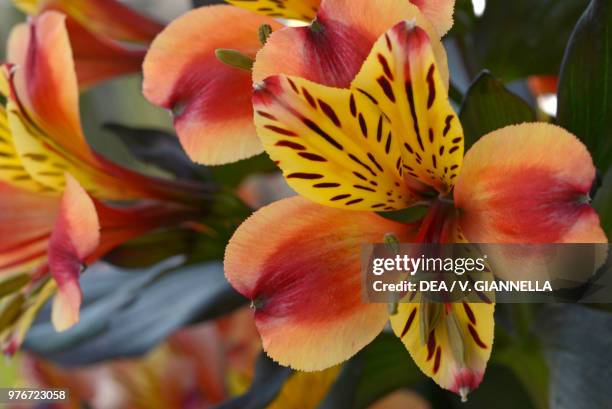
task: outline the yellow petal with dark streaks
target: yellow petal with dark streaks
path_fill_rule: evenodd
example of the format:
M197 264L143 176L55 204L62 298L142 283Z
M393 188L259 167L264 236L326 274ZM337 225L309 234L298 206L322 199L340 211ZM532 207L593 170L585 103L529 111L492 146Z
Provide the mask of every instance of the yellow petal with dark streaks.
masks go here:
M377 41L364 65L352 84L352 88L367 92L376 102L381 110L390 120L393 133L401 137L403 164L407 175L435 188L439 192L445 194L450 191L460 170L464 148L462 127L449 102L446 81L441 75L440 64L436 61L428 35L424 30L410 22L401 22L386 33Z
M492 349L494 326L494 303L468 303L430 304L414 302L398 304L398 313L390 317L391 324L395 333L402 341L421 370L442 387L458 394L465 398L469 392L477 388L482 380ZM441 309L436 319L431 323L432 313L423 313L420 309L427 308L431 311L434 305ZM418 295L414 301L420 300ZM422 322L427 319L431 322Z
M18 154L21 165L34 182L42 186L41 190L48 190L58 192L63 191L65 184L65 173L67 172L75 176L83 186L90 192L97 192L101 185L92 180L93 169L89 169L88 165L74 157L71 153L66 151L47 135L41 132L37 125L29 121L27 117L21 112L15 102L9 101L7 105L8 122L13 144L14 151Z
M257 132L267 152L283 171L285 177L292 188L302 195L318 203L339 208L355 210L392 210L406 208L418 200L403 182L403 173L399 136L392 133L388 121L369 97L358 91L328 87L295 77L273 76L256 86L253 99Z
M228 3L250 10L257 13L272 17L309 21L315 18L321 0L227 0Z
M10 132L6 110L0 105L0 180L4 181L14 186L33 192L45 192L50 190L46 186L39 183L31 177L29 173L24 166L18 153L15 148L11 131Z

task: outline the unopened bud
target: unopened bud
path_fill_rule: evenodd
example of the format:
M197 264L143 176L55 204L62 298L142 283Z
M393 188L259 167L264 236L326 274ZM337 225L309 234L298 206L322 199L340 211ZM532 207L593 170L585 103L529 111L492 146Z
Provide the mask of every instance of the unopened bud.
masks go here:
M222 49L220 48L215 50L215 54L218 60L229 66L251 72L254 63L253 59L248 56L237 50L231 49Z
M263 24L259 27L258 32L259 40L263 46L266 44L268 39L272 33L272 27L268 24Z

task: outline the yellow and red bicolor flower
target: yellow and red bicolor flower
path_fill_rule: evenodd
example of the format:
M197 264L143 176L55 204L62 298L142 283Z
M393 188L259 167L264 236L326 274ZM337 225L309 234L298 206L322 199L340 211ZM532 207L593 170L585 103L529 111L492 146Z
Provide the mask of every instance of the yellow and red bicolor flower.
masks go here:
M252 122L253 112L251 102L252 79L258 81L272 74L300 75L325 84L343 86L347 85L357 72L377 37L398 21L415 18L434 38L440 38L451 27L454 0L383 0L374 2L366 0L300 0L277 1L264 0L246 1L227 1L242 8L227 5L204 7L189 12L172 22L154 41L144 62L144 94L152 103L172 111L176 130L184 149L195 162L207 164L222 164L246 158L263 152ZM242 56L242 68L223 63L216 55L217 50L239 52ZM262 46L258 29L267 23L273 31L264 50L258 54ZM310 23L307 27L287 28L274 18L295 19ZM436 51L441 59L443 54L440 46Z
M256 128L266 151L279 166L291 187L304 197L284 199L258 211L239 228L227 247L225 265L227 278L238 291L254 301L256 322L266 352L281 364L308 371L325 369L349 358L375 338L390 319L393 330L399 336L422 371L443 387L464 397L480 384L493 346L493 303L420 304L412 302L399 303L398 312L389 317L386 304L363 304L360 271L360 244L381 241L390 233L401 242L548 243L582 242L593 243L607 242L596 213L589 205L588 195L596 172L587 149L572 135L559 127L541 123L522 124L501 129L482 137L464 157L463 129L448 100L445 69L435 52L437 40L413 22L400 22L378 39L355 78L345 87L330 87L295 76L274 75L255 85L253 100ZM374 212L403 209L417 204L429 204L429 211L421 222L407 225L383 218Z
M133 10L116 0L13 0L16 6L29 15L36 16L51 10L63 13L67 16L67 27L74 55L78 80L81 87L88 87L97 82L116 76L140 71L147 48L155 36L165 27L158 22Z
M77 322L81 295L77 280L84 263L90 263L121 243L158 228L191 220L202 212L210 197L201 184L183 182L149 177L112 163L92 151L83 136L78 109L78 86L63 14L51 11L34 18L30 23L18 26L12 32L8 49L10 63L3 66L0 78L0 92L7 106L0 106L0 184L2 229L6 229L0 240L0 271L5 279L14 279L18 274L21 285L13 296L16 303L23 301L14 311L25 313L12 315L12 319L3 323L0 336L11 352L19 345L37 309L58 288L52 318L57 329L64 329ZM49 272L55 281L47 281Z

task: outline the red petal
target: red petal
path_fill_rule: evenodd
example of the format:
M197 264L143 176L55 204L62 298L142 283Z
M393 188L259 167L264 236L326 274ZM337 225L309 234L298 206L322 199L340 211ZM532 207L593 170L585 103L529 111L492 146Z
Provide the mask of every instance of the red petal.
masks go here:
M349 358L375 338L385 325L388 316L386 304L365 304L362 299L360 264L361 243L381 242L386 233L394 233L401 240L407 240L411 230L408 226L387 220L368 212L348 212L318 205L299 197L282 200L259 210L237 230L226 249L225 268L227 278L240 293L253 300L256 306L255 318L266 352L279 363L303 370L317 370L330 367Z
M194 161L209 164L220 164L245 158L261 152L262 148L256 136L252 120L253 112L250 99L252 85L250 72L223 64L215 55L216 49L233 49L253 58L261 46L258 35L258 28L263 24L270 24L275 30L281 26L272 19L233 6L212 6L194 10L173 21L154 41L144 62L144 94L152 103L173 111L176 130L186 151Z
M595 176L595 168L590 155L585 146L574 136L560 127L542 123L534 123L507 127L493 132L480 139L468 152L454 193L456 206L460 209L460 225L468 241L479 243L604 243L608 240L600 226L599 218L588 202L588 195Z
M455 4L455 0L410 0L410 2L416 5L435 27L439 35L442 36L449 31L453 24L453 13Z
M297 76L322 84L340 87L347 87L359 71L375 42L381 35L400 21L416 19L416 23L426 30L431 40L442 77L447 83L448 73L445 53L436 30L415 5L405 0L372 1L368 0L328 0L322 4L314 23L308 27L286 28L273 34L257 57L253 72L255 81L260 81L271 75L282 74Z
M66 174L66 187L61 201L59 213L55 223L49 244L48 254L50 270L58 286L58 293L54 301L52 319L57 330L64 330L78 322L81 299L81 294L78 279L84 261L98 246L100 238L99 223L94 204L85 191L72 176Z
M101 36L116 40L149 43L164 28L162 24L136 11L116 0L48 0L43 2L43 6L38 11L39 13L45 10L57 10L77 21L91 32Z
M132 46L126 46L109 38L95 35L77 21L69 18L66 22L69 37L73 52L78 83L81 88L90 86L98 82L120 75L139 72L146 53L146 49Z
M47 243L53 222L56 217L59 206L58 198L28 192L0 182L0 272L5 273L15 271L31 271L43 262L46 256Z

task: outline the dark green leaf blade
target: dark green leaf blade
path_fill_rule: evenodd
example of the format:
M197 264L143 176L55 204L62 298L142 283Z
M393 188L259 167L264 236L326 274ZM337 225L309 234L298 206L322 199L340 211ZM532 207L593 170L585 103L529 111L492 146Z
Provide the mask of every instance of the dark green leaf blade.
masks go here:
M216 407L215 409L264 409L274 400L281 390L286 381L294 372L289 368L281 366L265 355L265 353L261 353L255 365L255 376L250 388L245 394L230 400Z
M139 356L149 351L176 330L196 321L213 319L246 303L245 299L238 295L224 278L222 266L219 262L197 264L176 268L176 262L181 257L175 257L156 266L139 272L120 270L102 262L93 266L81 278L84 300L79 323L68 330L60 333L56 332L49 321L49 307L40 317L29 333L24 345L25 349L35 352L46 358L66 366L90 364L121 357Z
M609 407L611 401L610 382L612 375L612 367L609 363L612 359L612 314L577 305L550 305L542 310L535 326L543 345L551 373L550 396L550 409L585 409Z
M535 114L529 105L522 99L508 90L504 85L485 70L479 74L467 91L460 110L460 120L464 129L465 146L466 150L481 137L488 133L506 126L526 122L533 122L536 118Z
M514 0L510 1L487 1L483 16L476 19L474 27L466 41L466 47L476 52L469 60L477 68L488 68L504 81L511 81L533 75L557 75L565 47L573 26L586 6L586 0Z
M598 189L593 202L593 206L599 215L602 227L606 233L609 241L612 241L612 170L609 170L604 177L601 187Z
M182 179L205 180L210 180L210 176L205 168L199 166L190 160L180 144L178 137L161 130L134 128L112 123L106 123L103 128L111 132L119 138L126 146L132 155L144 163L155 166L168 172Z
M612 163L612 2L608 0L592 0L588 7L578 22L570 39L562 65L558 94L558 120L559 124L580 138L588 147L598 168L605 173Z

